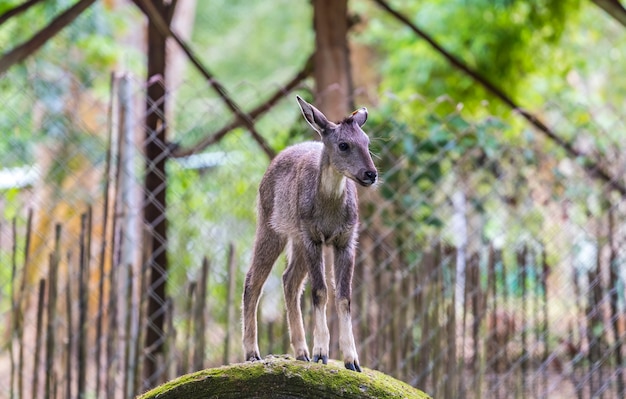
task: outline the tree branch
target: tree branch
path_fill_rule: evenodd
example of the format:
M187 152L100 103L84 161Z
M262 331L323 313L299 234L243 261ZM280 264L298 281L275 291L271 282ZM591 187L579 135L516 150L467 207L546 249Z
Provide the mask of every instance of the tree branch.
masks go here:
M255 120L270 110L284 97L300 85L302 81L311 75L313 68L313 58L310 57L301 71L298 72L290 81L280 88L262 104L250 111L248 115ZM203 138L199 142L188 148L176 148L171 156L175 157L185 157L197 153L218 142L231 131L243 125L241 118L237 118L216 132Z
M219 95L226 105L237 117L250 132L253 138L260 146L269 158L271 159L275 156L275 152L258 132L254 125L253 119L240 108L230 97L223 86L215 79L213 75L199 60L188 45L167 24L151 2L147 0L133 0L155 25L162 35L166 37L171 36L181 48L191 62Z
M520 107L514 100L484 77L479 72L472 69L461 60L446 50L430 36L414 24L405 16L388 5L386 1L382 0L373 0L383 9L399 21L411 29L417 35L425 40L457 69L469 76L476 82L519 114L548 138L560 147L564 149L569 156L583 160L583 167L587 174L594 178L598 178L606 183L613 189L617 191L624 197L626 197L626 187L607 172L598 162L585 157L583 153L575 148L571 143L566 141L562 138L546 125L536 116Z
M14 7L15 8L10 9L0 16L0 25L1 25L11 18L27 10L32 6L36 4L42 0L29 0L22 4Z
M0 60L0 77L13 65L22 61L37 50L51 38L58 33L65 27L73 21L96 0L81 0L64 12L55 19L47 26L36 34L30 40L4 54Z
M601 8L608 14L625 27L626 27L626 8L617 0L593 0L591 1Z

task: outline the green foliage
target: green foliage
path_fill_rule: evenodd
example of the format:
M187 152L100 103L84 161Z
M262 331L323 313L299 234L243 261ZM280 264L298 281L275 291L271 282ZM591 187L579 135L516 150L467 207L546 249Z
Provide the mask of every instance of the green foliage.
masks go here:
M581 216L571 221L582 226L592 218L605 217L596 209L603 192L601 184L587 178L581 168L587 162L583 159L568 160L564 151L544 137L464 74L454 68L422 39L371 3L352 3L365 22L365 28L353 33L354 40L375 49L378 55L375 68L380 72L378 112L382 113L379 137L389 131L391 157L382 161L388 167L396 162L403 163L402 171L380 168L385 172L380 190L388 200L408 187L410 192L394 199L394 208L384 220L400 220L408 241L441 230L437 227L449 219L451 211L447 196L460 186L467 191L471 217L482 220L475 226L486 240L499 239L508 248L543 237L550 242L560 221L548 204L571 200L570 213ZM558 136L580 148L591 158L603 160L607 165L623 163L621 138L625 129L621 112L626 84L620 62L625 54L621 49L626 37L624 29L590 2L546 0L518 1L460 1L391 2L393 7L407 16L445 48L553 128ZM538 202L534 196L548 194L548 199Z
M536 73L561 73L567 65L552 62L551 46L557 44L567 24L575 24L579 4L578 0L564 1L558 0L500 1L482 0L469 2L465 0L439 1L400 3L395 6L448 50L497 86L514 96L524 89L527 76ZM398 22L369 9L365 12L376 15L369 23L369 28L359 39L377 48L384 62L381 66L383 78L381 89L402 96L417 93L431 98L446 95L465 104L474 112L480 111L480 102L491 97L483 89L462 73L456 70L426 43L406 28L397 27Z
M382 215L387 227L396 228L402 241L422 243L443 232L453 212L449 196L460 187L467 192L471 215L480 218L481 230L474 232L486 240L501 239L511 247L545 233L545 211L532 203L530 182L538 179L539 169L550 161L557 165L546 167L552 195L573 200L572 212L579 223L605 211L598 189L576 174L567 174L557 166L564 153L542 139L476 83L452 67L426 43L368 2L350 2L350 6L367 18L367 28L353 32L350 38L373 48L379 54L373 68L380 79L377 106L371 110L367 127L381 174L380 194L386 202ZM600 11L577 0L452 0L437 0L425 2L394 2L395 6L459 58L530 109L558 123L558 133L567 140L590 138L593 154L616 157L621 151L624 121L621 112L625 95L623 28L610 23L598 23ZM76 86L106 100L110 71L121 65L142 77L142 56L119 39L139 29L140 13L115 13L99 2L23 64L12 68L0 81L1 100L0 123L2 168L35 162L33 147L44 140L59 141L65 148L51 169L49 182L58 183L80 170L81 165L71 162L71 154L86 153L92 163L103 160L103 139L90 137L72 126L66 104ZM172 160L168 165L169 260L172 265L168 291L179 305L186 294L184 282L197 279L203 255L212 260L211 293L217 320L224 321L227 280L226 249L231 242L235 245L240 277L247 266L254 233L256 188L268 161L244 129L238 129L206 152L224 153L223 161L211 168L193 171ZM311 2L279 1L222 0L198 3L191 46L244 110L255 107L300 69L314 48ZM183 83L172 89L173 105L169 140L189 146L235 119L205 80L189 66L182 71ZM256 127L275 150L313 137L291 97L280 102L271 114L256 121ZM0 27L0 41L7 51L32 36L35 27L43 27L71 2L44 2ZM417 262L418 254L407 251L403 255L410 264ZM0 1L0 13L20 1ZM606 103L614 104L609 110L597 107Z
M3 107L0 111L0 130L7 139L0 141L0 155L3 159L2 166L20 166L34 162L34 148L37 143L52 138L60 143L68 143L83 140L80 136L86 132L70 132L76 129L73 118L85 115L75 115L76 109L68 109L67 105L76 90L91 90L93 96L108 95L110 70L123 58L127 66L133 66L136 52L128 49L119 40L120 22L128 18L113 12L97 1L93 6L23 63L12 67L0 81ZM65 2L41 2L24 13L12 18L0 27L0 42L6 43L5 51L24 43L72 4Z
M201 54L209 67L227 87L238 86L236 98L243 99L242 95L259 95L257 88L270 82L281 83L301 67L312 52L314 36L312 30L312 7L306 2L297 2L286 0L267 2L252 2L244 0L221 0L213 2L198 2L193 38L196 47L203 50Z
M511 128L500 119L493 117L473 121L467 116L467 112L444 97L438 103L430 104L419 101L402 101L388 102L382 114L373 115L368 123L371 134L375 138L372 145L374 154L379 156L378 166L382 172L380 192L389 204L383 209L384 219L390 225L404 232L398 235L409 241L427 242L440 234L447 224L453 211L450 205L450 197L457 189L467 193L474 214L497 215L496 210L506 206L499 197L492 195L494 186L500 187L500 196L514 200L525 197L526 176L515 172L535 162L534 151L520 152L515 144L503 139L504 133ZM497 229L487 216L485 233L491 239L505 232L504 225L497 223ZM495 215L495 220L502 221L501 217Z
M213 167L197 170L184 168L176 159L168 163L168 196L169 202L168 213L170 234L169 257L171 265L171 274L168 280L171 296L183 298L186 294L183 286L187 280L197 280L202 262L202 258L206 256L211 261L211 295L219 301L226 300L227 274L227 251L229 244L234 244L236 252L236 263L239 269L238 276L242 276L247 265L255 228L255 209L257 185L267 164L267 159L259 158L259 152L243 144L247 138L234 132L218 147L207 153L217 155L217 163ZM226 307L218 307L215 312L217 319L224 321ZM244 282L237 282L236 286L238 290Z
M247 267L255 230L255 210L257 186L269 161L245 130L238 129L229 133L220 143L205 150L207 154L222 153L223 158L221 163L209 169L195 170L184 169L175 160L169 163L168 211L170 235L169 259L173 266L171 277L168 281L172 295L182 297L186 294L182 288L185 280L197 278L203 256L207 256L212 263L211 286L212 298L220 304L226 300L227 274L227 248L231 242L235 245L240 277ZM198 2L192 38L193 47L208 68L225 87L229 94L246 111L264 100L302 67L313 49L313 33L311 29L311 6L305 2L256 2L238 1ZM234 119L231 113L203 77L191 67L184 70L184 83L176 91L173 127L170 131L170 139L184 147L192 145L202 138L226 125ZM311 132L299 117L297 106L291 95L276 106L269 117L260 118L254 125L273 148L278 151L287 146L311 138ZM226 306L216 306L214 314L221 322L225 320ZM238 291L244 283L238 281L236 286Z
M193 47L203 63L226 89L229 95L246 111L261 103L272 93L300 70L313 50L313 33L311 29L312 9L309 3L286 0L270 2L252 2L243 0L229 1L224 0L216 2L198 2L192 38ZM184 145L191 145L210 132L215 131L227 124L233 119L231 112L202 76L189 65L184 72L185 83L176 89L175 124L171 139ZM281 102L272 110L272 119L263 118L257 122L257 128L274 148L282 148L297 110L291 97Z

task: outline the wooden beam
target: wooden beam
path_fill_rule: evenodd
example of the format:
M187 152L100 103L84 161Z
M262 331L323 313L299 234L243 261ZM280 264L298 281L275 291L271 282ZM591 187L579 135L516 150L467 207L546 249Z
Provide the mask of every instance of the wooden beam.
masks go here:
M47 26L32 37L31 39L6 53L0 59L0 77L12 66L24 60L36 51L49 40L77 18L84 11L96 1L94 0L81 0L75 4L57 17Z
M594 4L601 8L608 14L625 27L626 27L626 8L617 0L592 0Z
M248 129L254 139L271 160L276 154L275 152L258 132L251 117L241 109L233 99L228 94L223 86L205 66L201 62L184 40L170 28L164 17L159 14L153 4L147 0L133 0L138 6L148 17L162 35L172 37L177 44L179 45L190 61L218 94L230 111L234 113L242 122L244 126Z
M0 25L1 25L13 17L27 10L32 6L40 2L42 0L30 0L15 7L10 9L0 16Z

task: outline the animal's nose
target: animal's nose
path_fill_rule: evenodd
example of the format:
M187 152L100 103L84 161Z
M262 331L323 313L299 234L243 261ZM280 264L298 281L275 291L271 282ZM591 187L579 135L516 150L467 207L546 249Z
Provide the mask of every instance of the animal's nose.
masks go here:
M376 181L377 176L377 172L375 171L366 171L365 174L366 179L370 180L372 184Z

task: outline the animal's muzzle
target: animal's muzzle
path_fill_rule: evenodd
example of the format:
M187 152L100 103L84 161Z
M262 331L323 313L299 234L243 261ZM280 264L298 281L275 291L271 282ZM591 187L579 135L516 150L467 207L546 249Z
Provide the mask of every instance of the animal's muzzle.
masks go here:
M362 173L359 179L359 183L363 186L367 187L372 185L376 182L377 176L377 171L375 170L367 170Z

